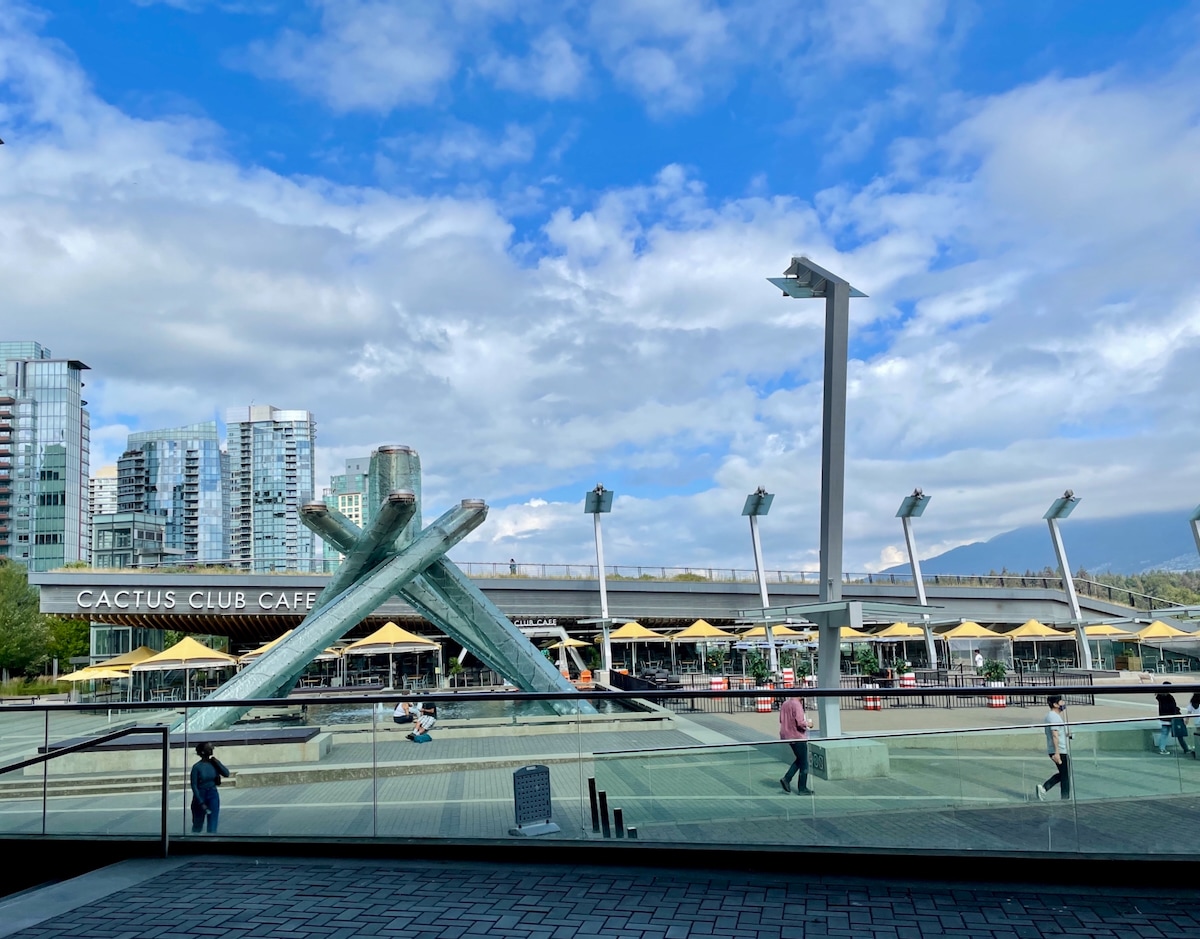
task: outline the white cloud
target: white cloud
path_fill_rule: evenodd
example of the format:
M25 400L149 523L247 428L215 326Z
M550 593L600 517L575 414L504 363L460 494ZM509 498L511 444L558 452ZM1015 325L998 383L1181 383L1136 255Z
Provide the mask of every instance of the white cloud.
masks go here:
M220 130L199 120L137 120L98 99L71 58L9 17L0 28L0 93L13 131L0 156L0 275L6 285L3 331L89 362L96 438L111 455L131 414L142 427L184 424L251 400L315 411L323 471L382 442L410 443L423 453L429 516L463 496L484 496L499 507L458 557L587 562L591 548L588 520L561 490L621 481L608 556L616 564L751 566L740 502L759 484L779 494L762 534L769 567L815 565L820 434L821 304L781 299L764 281L802 250L872 294L853 303L855 340L866 353L851 365L846 566L879 565L898 542L892 516L902 495L919 484L936 497L920 528L922 546L951 546L1038 518L1052 495L1071 485L1098 515L1194 503L1199 400L1192 385L1200 319L1193 269L1200 253L1196 79L1183 71L1150 83L1112 75L1072 80L1052 78L974 103L943 134L917 142L936 178L914 178L910 164L863 187L831 189L810 203L786 194L714 199L693 172L671 165L643 185L606 190L552 215L531 244L513 245L514 224L500 205L481 197L399 196L240 165L222 153ZM427 160L521 158L528 140L518 125L498 137L446 134L428 145ZM676 50L704 40L670 30L659 27ZM1114 117L1126 128L1119 143L1107 145ZM625 45L652 47L641 31Z
M470 167L491 170L508 165L528 162L534 155L536 148L536 135L531 128L515 124L507 124L500 136L489 136L485 130L471 125L449 122L443 132L430 136L411 136L385 141L389 150L405 154L411 162L440 171Z
M569 39L554 30L546 30L531 41L529 54L523 58L492 52L480 61L480 71L492 79L497 87L530 94L550 100L570 98L578 94L587 78L588 64L585 56L576 51Z
M254 42L239 63L258 74L290 82L339 111L388 111L402 105L430 103L457 69L457 34L445 28L450 21L441 6L412 0L313 0L321 12L321 32L315 36L288 29L271 42Z

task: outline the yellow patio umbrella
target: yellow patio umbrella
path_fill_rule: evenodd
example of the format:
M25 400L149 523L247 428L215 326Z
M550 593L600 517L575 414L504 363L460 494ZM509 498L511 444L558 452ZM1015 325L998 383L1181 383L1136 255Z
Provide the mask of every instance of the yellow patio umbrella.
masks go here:
M674 669L676 643L681 642L705 643L712 642L728 642L740 638L734 634L718 628L703 619L698 619L688 627L670 637L672 653L672 663Z
M940 638L948 640L953 639L996 639L1011 638L1011 634L1001 634L988 629L973 621L965 621L950 630L940 634Z
M87 681L128 679L131 675L126 671L95 666L89 666L64 676L60 676L59 680L73 683Z
M1111 624L1093 624L1082 627L1088 640L1096 639L1096 659L1101 659L1100 640L1105 639L1116 641L1133 641L1131 633Z
M289 629L278 637L249 652L245 653L238 658L239 663L243 664L260 656L276 645L292 633L294 631Z
M876 641L887 642L899 642L902 646L902 655L907 662L907 644L908 640L924 639L924 629L906 622L894 622L883 629L871 635Z
M547 646L544 648L551 649L574 648L590 646L589 642L569 637Z
M1156 639L1171 639L1192 636L1192 634L1171 626L1160 620L1157 620L1131 634L1131 641L1139 642Z
M651 630L634 621L630 621L609 634L610 642L626 642L631 644L632 670L636 670L636 643L640 642L667 641L667 637L663 634ZM602 642L602 635L597 637L596 642Z
M651 630L634 621L630 621L610 633L610 641L624 641L628 642L643 641L666 641L667 637L663 634ZM602 642L602 635L596 641Z
M343 654L375 655L380 654L388 654L389 670L389 687L394 687L394 653L438 651L440 660L441 647L438 643L403 629L393 622L389 621L382 627L366 637L351 643L342 650Z
M784 624L771 626L772 639L789 638L800 638L807 639L811 638L811 633L794 629ZM766 639L766 625L757 625L740 634L739 639L748 640Z
M131 666L139 663L155 655L155 650L143 645L131 651L103 661L89 667L123 668L127 669Z
M237 661L235 657L208 647L189 636L185 636L181 641L160 653L151 656L131 666L132 672L183 670L185 677L184 699L188 700L190 670L209 669L235 665Z
M1010 639L1024 639L1053 638L1059 639L1070 638L1062 632L1035 619L1031 619L1016 628L1005 633Z
M1030 641L1032 644L1034 660L1038 660L1038 649L1037 644L1038 640L1062 640L1071 638L1062 632L1035 619L1030 619L1014 629L1002 634L1013 641Z
M1087 636L1091 638L1130 638L1133 634L1114 625L1110 624L1094 624L1084 626L1084 631Z
M869 642L875 639L873 635L853 628L849 626L844 626L840 628L839 636L841 642Z
M676 642L703 642L736 640L738 636L714 626L702 619L698 619L690 626L678 633L671 636L669 641Z
M904 640L909 639L923 638L924 632L922 628L905 622L896 622L873 634L876 639Z

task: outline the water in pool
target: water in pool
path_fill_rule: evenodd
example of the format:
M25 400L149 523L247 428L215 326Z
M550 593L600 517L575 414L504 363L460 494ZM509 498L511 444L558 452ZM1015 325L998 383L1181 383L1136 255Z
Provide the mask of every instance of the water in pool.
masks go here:
M438 704L438 720L502 719L551 716L556 714L549 701L488 700L442 702ZM340 702L335 704L308 706L307 724L318 726L369 723L373 705ZM628 702L608 699L590 702L600 714L630 713L639 709ZM389 719L393 705L376 705L379 719Z

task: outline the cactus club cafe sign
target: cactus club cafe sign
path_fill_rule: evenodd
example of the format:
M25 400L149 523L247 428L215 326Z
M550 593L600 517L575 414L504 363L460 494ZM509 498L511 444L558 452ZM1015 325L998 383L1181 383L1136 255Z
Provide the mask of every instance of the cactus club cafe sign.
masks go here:
M203 590L149 589L122 589L85 589L77 593L76 602L79 609L99 613L120 611L125 612L247 612L306 612L312 610L320 590L259 590L255 591L211 589Z

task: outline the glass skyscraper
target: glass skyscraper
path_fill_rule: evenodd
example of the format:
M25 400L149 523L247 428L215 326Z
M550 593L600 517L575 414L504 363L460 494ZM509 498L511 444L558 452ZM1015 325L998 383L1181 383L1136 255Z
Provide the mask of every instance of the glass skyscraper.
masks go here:
M90 439L89 415L82 397L82 373L89 367L77 360L53 359L50 350L36 342L0 342L0 554L22 563L35 571L51 570L73 561L89 560L88 485Z
M358 526L364 527L372 520L374 503L369 496L369 474L370 456L346 460L345 473L331 476L329 488L324 491L323 500L327 506L338 511ZM335 563L344 557L330 544L320 541L327 570L332 570Z
M231 563L255 571L314 571L315 535L300 523L299 508L314 497L315 487L314 447L316 428L311 412L303 410L281 410L265 404L226 410L230 489Z
M117 483L118 512L139 513L160 517L164 520L163 543L167 555L184 563L214 564L225 560L228 554L229 527L228 496L222 473L222 454L217 422L210 421L174 428L129 434L127 449L118 462Z

